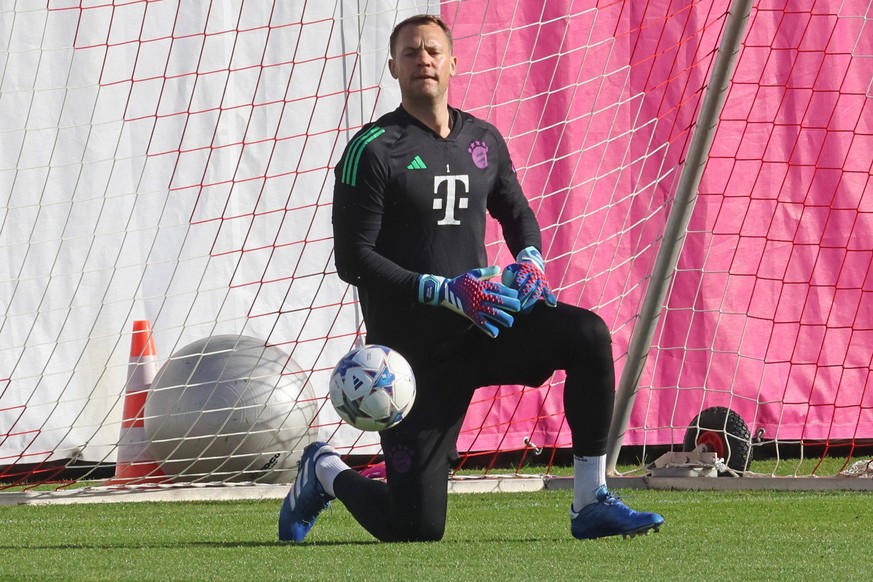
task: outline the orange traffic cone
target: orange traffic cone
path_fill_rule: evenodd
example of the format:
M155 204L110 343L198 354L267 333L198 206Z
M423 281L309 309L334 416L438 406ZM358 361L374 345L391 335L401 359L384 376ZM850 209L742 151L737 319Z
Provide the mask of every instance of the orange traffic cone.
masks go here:
M133 321L133 330L121 430L118 446L115 476L106 484L157 482L167 480L164 474L150 452L144 429L144 409L151 386L159 367L150 322L146 320Z

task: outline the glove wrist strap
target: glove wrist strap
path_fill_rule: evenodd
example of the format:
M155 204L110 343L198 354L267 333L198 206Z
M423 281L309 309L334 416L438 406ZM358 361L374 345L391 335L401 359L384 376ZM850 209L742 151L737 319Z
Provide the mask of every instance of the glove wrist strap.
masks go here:
M440 291L445 281L445 277L427 274L419 275L417 299L419 303L436 306L440 304Z
M545 271L544 260L539 250L533 246L529 246L519 252L516 258L516 262L520 263L525 262L530 262L535 264L540 270Z

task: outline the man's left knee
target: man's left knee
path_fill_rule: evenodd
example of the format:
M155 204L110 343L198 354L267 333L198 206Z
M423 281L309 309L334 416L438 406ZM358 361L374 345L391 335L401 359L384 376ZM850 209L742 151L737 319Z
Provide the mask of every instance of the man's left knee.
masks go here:
M610 329L604 320L597 314L593 312L579 308L578 310L574 311L572 316L567 318L567 324L572 326L569 333L580 348L587 351L607 348L611 349L612 338Z

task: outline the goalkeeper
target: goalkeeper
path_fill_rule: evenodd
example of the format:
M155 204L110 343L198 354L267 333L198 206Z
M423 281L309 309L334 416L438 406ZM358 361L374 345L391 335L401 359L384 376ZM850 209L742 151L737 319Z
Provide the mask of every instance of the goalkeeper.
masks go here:
M416 373L417 397L411 413L398 425L380 434L388 482L367 479L349 468L330 445L318 441L305 448L296 481L282 505L279 518L279 539L302 542L321 510L336 497L373 536L382 541L430 541L442 539L446 523L448 474L457 455L456 442L473 393L480 386L507 384L541 385L557 370L565 370L564 408L572 439L575 473L570 525L572 535L581 539L644 533L663 524L661 515L631 510L605 488L607 434L613 409L615 376L610 333L602 319L590 311L557 301L546 278L539 225L521 190L504 139L492 125L447 105L447 88L457 66L450 31L439 18L421 14L399 23L391 34L389 70L401 89L401 106L368 125L350 141L336 169L333 214L335 260L340 278L358 288L369 342L389 346L404 355ZM485 244L486 212L497 220L516 261L504 269L488 265Z

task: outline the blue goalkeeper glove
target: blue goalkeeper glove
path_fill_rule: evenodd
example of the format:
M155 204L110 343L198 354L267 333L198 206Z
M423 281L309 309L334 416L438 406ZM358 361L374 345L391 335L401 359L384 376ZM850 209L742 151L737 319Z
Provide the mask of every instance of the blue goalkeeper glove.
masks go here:
M521 304L520 313L527 314L538 300L543 299L548 306L553 307L557 306L557 300L546 277L543 257L535 247L531 246L520 251L516 258L516 262L505 268L502 275L502 281L504 285L518 291L518 298Z
M520 305L516 291L501 284L487 280L500 274L500 266L492 266L472 270L453 279L427 274L419 276L418 289L418 301L426 305L443 306L470 319L476 326L491 337L496 337L499 332L498 326L510 328L515 320L509 313L519 311Z

